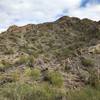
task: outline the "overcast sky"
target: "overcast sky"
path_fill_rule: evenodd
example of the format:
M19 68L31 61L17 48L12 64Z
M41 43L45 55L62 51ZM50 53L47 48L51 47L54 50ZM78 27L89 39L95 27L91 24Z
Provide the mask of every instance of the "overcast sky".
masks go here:
M100 0L0 0L0 31L2 31L6 29L11 25L20 25L18 26L24 25L30 23L36 24L39 23L54 21L55 20L62 16L66 15L71 16L82 18L87 18L98 21L99 19L100 21Z

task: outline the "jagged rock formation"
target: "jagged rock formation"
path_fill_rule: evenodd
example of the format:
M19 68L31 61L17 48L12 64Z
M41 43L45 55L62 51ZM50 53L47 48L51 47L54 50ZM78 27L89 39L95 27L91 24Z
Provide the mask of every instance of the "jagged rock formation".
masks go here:
M30 24L25 26L19 27L15 25L10 27L7 31L0 34L0 61L4 60L10 63L13 68L12 67L4 69L5 70L0 69L1 70L0 74L3 70L6 73L10 73L12 70L21 69L23 70L26 66L33 67L31 68L37 67L41 69L41 71L46 70L46 69L51 70L60 71L64 78L64 83L66 87L78 87L85 84L87 82L89 75L88 68L92 67L90 68L100 69L100 22L97 22L87 19L80 20L79 18L72 17L69 17L65 16L61 18L54 22L41 24L36 25ZM27 57L25 56L30 57L31 55L34 59L35 60L31 62L33 63L29 63L29 60L25 60L25 62L20 62L19 60L22 56ZM83 61L82 58L89 61Z

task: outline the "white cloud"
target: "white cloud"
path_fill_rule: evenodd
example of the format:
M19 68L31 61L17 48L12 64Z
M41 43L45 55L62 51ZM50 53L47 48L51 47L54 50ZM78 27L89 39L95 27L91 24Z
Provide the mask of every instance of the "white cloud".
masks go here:
M98 21L99 19L100 21L100 5L98 4L94 5L89 5L84 8L82 8L74 9L73 11L71 10L70 9L68 14L71 16L75 16L81 18L87 18Z
M62 15L60 16L64 15L75 16L82 18L87 17L95 20L99 20L100 18L100 5L89 5L85 7L87 8L81 8L80 5L82 0L0 0L0 21L1 25L0 30L4 30L5 29L9 26L13 24L22 25L24 25L30 23L40 23L45 22L52 21L56 20L57 16Z

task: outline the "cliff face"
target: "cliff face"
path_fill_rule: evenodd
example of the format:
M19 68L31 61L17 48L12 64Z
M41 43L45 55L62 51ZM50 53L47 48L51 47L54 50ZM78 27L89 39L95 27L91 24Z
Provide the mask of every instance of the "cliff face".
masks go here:
M80 19L73 17L69 17L65 16L61 18L54 22L41 24L36 25L30 24L25 26L19 27L15 25L10 27L9 27L7 31L0 34L0 60L1 62L0 73L9 73L16 70L23 71L26 67L27 66L33 68L39 68L44 77L44 74L43 74L45 70L51 70L58 71L63 75L64 81L64 85L67 87L72 87L76 86L77 87L85 84L88 83L89 71L87 70L92 69L100 69L100 22L97 22L87 19L80 20ZM5 63L9 63L11 67L2 68L2 61L5 61ZM5 80L2 80L1 83L4 84ZM30 63L29 59L33 59Z

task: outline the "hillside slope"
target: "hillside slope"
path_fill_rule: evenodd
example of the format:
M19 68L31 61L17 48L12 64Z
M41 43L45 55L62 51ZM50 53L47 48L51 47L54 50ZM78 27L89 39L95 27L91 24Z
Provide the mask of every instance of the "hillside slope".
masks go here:
M12 26L8 28L8 30L0 34L0 86L11 83L15 82L22 82L30 84L33 84L34 82L38 84L43 83L47 83L52 86L65 87L63 88L70 89L76 89L82 87L83 87L89 84L95 86L96 86L98 81L99 81L100 69L100 22L97 22L87 19L80 20L79 18L65 16L54 22L39 24L38 25L30 24L25 26L19 27L15 25Z

